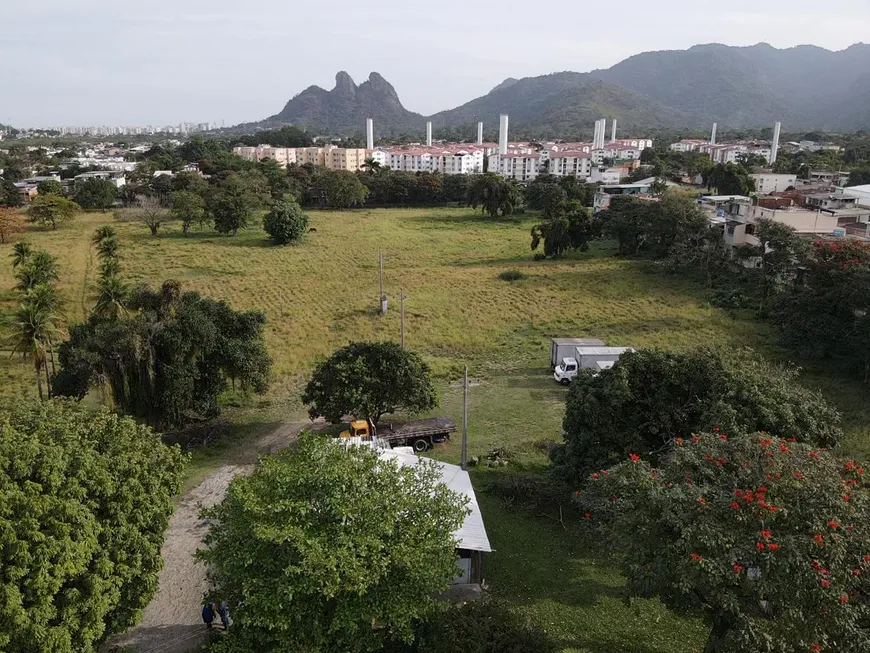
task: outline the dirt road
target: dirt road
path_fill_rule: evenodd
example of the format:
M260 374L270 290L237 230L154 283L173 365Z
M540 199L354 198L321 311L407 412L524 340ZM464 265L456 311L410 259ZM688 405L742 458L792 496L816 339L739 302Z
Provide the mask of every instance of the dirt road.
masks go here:
M226 464L181 498L171 519L162 551L164 566L159 576L159 588L153 600L145 609L141 623L123 635L115 638L110 643L109 651L125 647L141 653L182 653L196 649L201 644L206 632L200 613L202 596L206 589L205 568L193 558L193 554L201 545L207 527L199 517L200 508L213 506L222 499L231 480L241 474L251 473L258 455L273 453L289 446L296 438L300 430L312 424L285 424L259 440L232 464Z

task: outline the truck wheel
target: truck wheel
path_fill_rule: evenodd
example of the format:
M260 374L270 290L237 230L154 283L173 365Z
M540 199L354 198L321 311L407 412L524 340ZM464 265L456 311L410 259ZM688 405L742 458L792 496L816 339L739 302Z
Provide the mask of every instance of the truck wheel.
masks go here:
M569 386L570 384L570 380L566 378L564 379L562 379L558 382L563 386Z
M413 448L416 453L422 453L426 451L429 447L428 442L423 439L418 439L413 442Z

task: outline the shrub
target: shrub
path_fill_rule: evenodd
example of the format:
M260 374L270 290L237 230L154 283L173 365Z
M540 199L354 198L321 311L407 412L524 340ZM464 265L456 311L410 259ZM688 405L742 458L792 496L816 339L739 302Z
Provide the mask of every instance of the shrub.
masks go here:
M527 278L525 274L518 270L507 270L502 272L498 276L498 278L504 281L511 282L518 281Z
M263 223L264 229L269 235L272 241L280 246L297 241L308 230L308 219L298 204L294 201L284 199L275 202L271 210L264 217Z

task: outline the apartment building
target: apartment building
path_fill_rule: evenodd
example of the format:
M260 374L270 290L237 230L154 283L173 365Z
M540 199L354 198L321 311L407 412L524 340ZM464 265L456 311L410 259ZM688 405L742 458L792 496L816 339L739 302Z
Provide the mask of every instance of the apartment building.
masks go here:
M697 151L701 146L710 144L708 141L701 139L684 139L680 141L669 145L669 149L672 151L681 152L688 152Z
M512 179L522 182L529 182L535 179L539 173L541 156L537 153L531 154L509 153L503 155L499 154L491 155L488 160L488 171L496 173L507 179Z
M324 153L324 165L328 168L335 170L345 170L354 171L361 170L367 157L367 150L364 148L329 148Z
M797 183L797 175L791 174L759 173L750 175L755 182L757 192L764 195L777 192L783 192L790 188L794 188Z
M573 177L584 180L588 179L591 173L592 167L592 160L589 154L584 152L573 152L569 151L559 152L552 152L547 152L546 158L549 162L548 167L549 174L559 177ZM542 155L542 163L544 158Z
M297 148L278 148L267 145L261 145L257 146L239 147L232 148L235 155L250 161L258 162L264 160L270 159L285 167L291 164L297 163Z

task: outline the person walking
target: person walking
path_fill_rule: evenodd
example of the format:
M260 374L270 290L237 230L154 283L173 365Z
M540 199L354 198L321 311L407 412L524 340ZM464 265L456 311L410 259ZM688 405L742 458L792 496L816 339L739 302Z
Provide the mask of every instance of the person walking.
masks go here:
M202 611L202 617L203 621L208 629L212 628L215 616L214 604L210 602L203 604Z
M219 614L224 630L228 630L228 629L232 624L232 620L230 616L228 603L224 601L220 603Z

